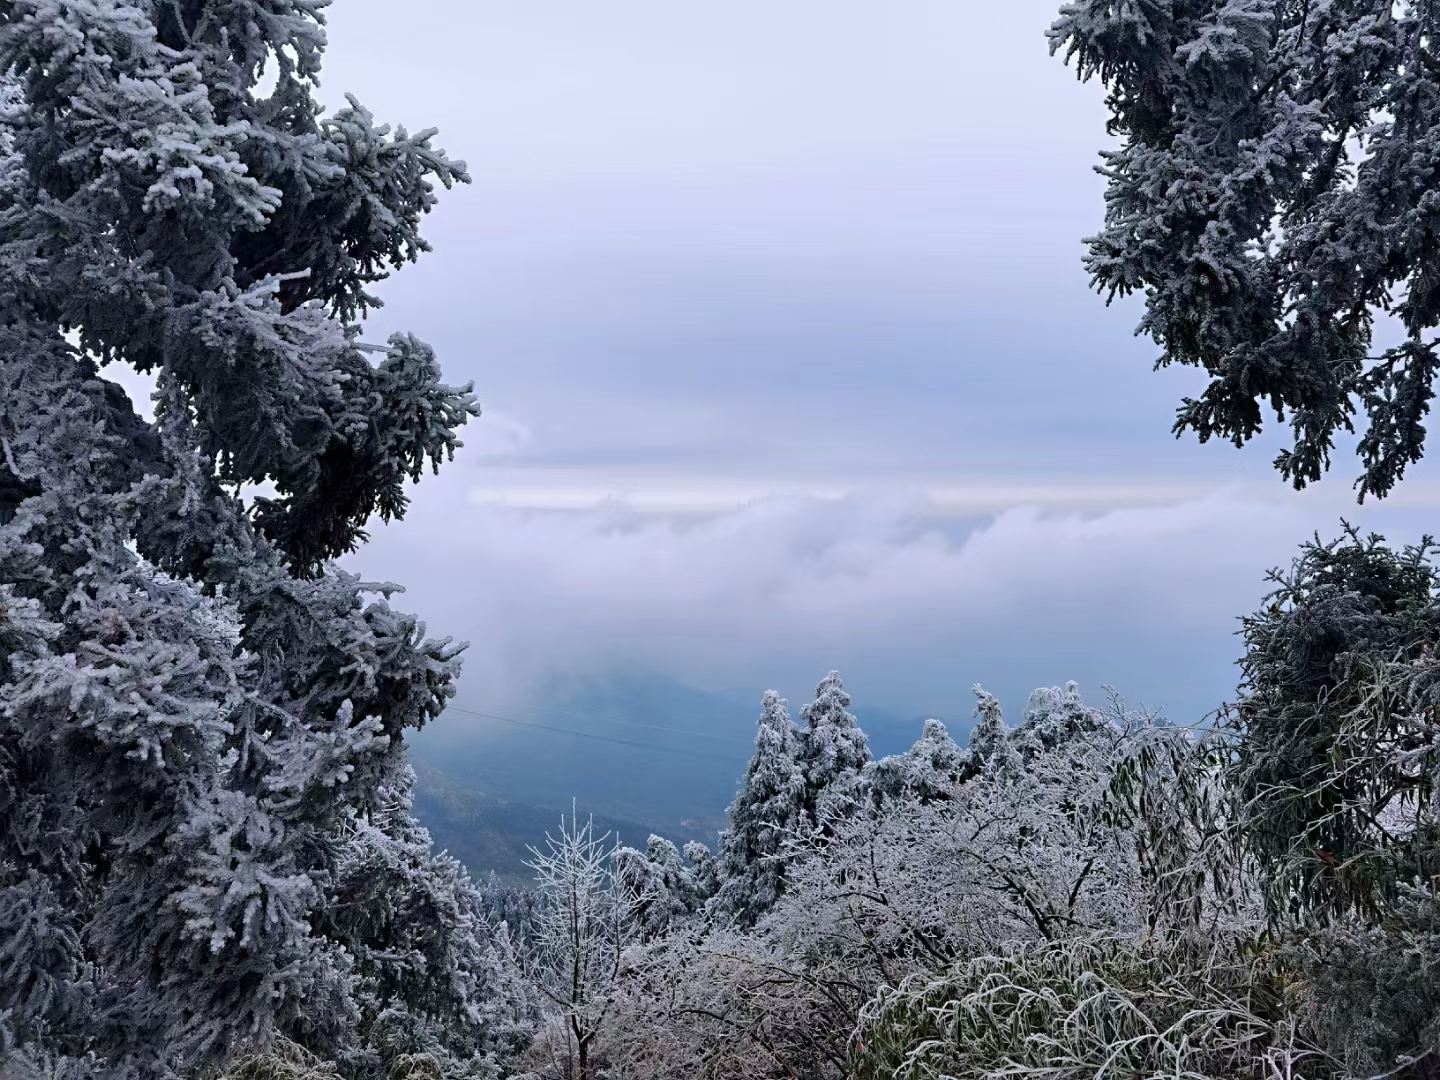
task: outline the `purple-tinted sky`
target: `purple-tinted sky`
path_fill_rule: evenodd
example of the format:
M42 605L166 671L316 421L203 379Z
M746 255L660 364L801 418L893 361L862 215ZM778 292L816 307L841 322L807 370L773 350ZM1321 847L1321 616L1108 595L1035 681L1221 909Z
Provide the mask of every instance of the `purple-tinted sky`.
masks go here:
M368 575L402 581L433 630L473 641L461 699L498 708L555 674L653 670L702 686L778 686L798 699L829 666L841 667L860 696L896 709L962 714L977 679L1015 705L1028 687L1076 678L1095 697L1102 683L1192 720L1233 687L1235 617L1259 599L1264 574L1313 529L1334 533L1341 512L1409 540L1435 520L1435 470L1423 467L1384 511L1354 509L1348 459L1320 489L1296 496L1268 469L1273 442L1245 451L1173 441L1168 430L1177 399L1201 385L1193 371L1149 372L1154 346L1133 336L1137 305L1106 306L1086 288L1081 242L1100 222L1102 183L1092 170L1104 140L1101 97L1046 52L1053 1L657 0L495 2L336 0L323 95L333 107L348 90L386 121L441 128L440 144L469 163L475 184L444 195L427 228L436 251L386 285L367 339L406 327L435 344L454 381L473 380L486 413L449 471L420 485L409 520L383 529L353 564Z

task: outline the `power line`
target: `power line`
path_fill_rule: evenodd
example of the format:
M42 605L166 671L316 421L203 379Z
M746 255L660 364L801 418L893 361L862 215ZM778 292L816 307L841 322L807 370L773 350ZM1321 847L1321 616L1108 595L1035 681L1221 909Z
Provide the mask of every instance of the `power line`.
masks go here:
M665 732L685 736L723 741L741 741L742 736L718 734L624 720L614 716L529 704L517 704L508 707L528 710L548 714L593 720L649 730ZM470 711L457 706L446 706L457 711Z
M687 756L709 758L733 763L735 759L729 756L679 748L669 747L632 741L534 723L500 715L472 710L456 706L447 706L448 709L485 719L507 723L512 725L614 744L645 750L650 750Z

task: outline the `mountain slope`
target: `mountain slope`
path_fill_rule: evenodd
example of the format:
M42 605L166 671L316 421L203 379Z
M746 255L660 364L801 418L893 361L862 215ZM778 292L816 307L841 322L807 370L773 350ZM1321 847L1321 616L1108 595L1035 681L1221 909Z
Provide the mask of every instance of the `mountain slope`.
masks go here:
M527 865L531 846L543 847L546 833L556 833L562 814L569 818L571 807L544 806L510 801L469 787L430 765L416 764L414 812L430 833L436 849L447 851L462 862L477 880L491 876L504 883L525 886L533 885L533 872ZM617 836L622 843L643 848L654 827L631 821L596 814L597 831ZM667 834L680 842L692 839L714 842L712 837L684 828ZM582 818L590 816L583 804L575 807Z
M580 813L618 824L624 842L641 846L652 830L679 842L696 838L712 844L749 761L760 708L761 691L702 691L662 677L631 674L553 684L527 704L487 702L468 696L464 688L441 720L410 741L410 758L421 774L416 808L436 839L475 871L525 875L526 844L540 843L574 799ZM921 734L924 720L870 708L861 701L854 708L875 757L905 751ZM791 712L797 723L808 695L790 697ZM951 725L952 736L963 742L969 722Z

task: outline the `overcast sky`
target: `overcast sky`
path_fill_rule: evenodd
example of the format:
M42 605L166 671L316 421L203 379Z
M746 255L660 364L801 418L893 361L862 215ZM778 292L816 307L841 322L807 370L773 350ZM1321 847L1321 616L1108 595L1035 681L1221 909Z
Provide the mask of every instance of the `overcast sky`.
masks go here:
M1154 344L1134 337L1135 303L1107 306L1088 290L1080 243L1102 220L1102 183L1092 170L1104 141L1101 97L1046 52L1053 0L783 0L468 1L336 0L323 95L333 108L349 90L385 121L441 128L440 145L468 162L475 183L444 196L426 231L436 251L386 284L366 339L409 328L435 345L453 381L473 381L485 412L453 467L418 487L409 520L382 528L352 566L410 587L404 602L439 632L472 640L461 700L499 708L553 675L646 669L708 687L779 687L797 697L832 665L845 672L858 696L890 708L962 715L977 679L1015 706L1030 686L1076 678L1095 697L1101 683L1193 720L1234 687L1235 619L1264 592L1263 574L1313 529L1334 533L1341 513L1407 540L1434 521L1435 473L1423 469L1382 512L1354 508L1351 459L1321 488L1297 497L1269 470L1273 441L1239 451L1176 441L1168 433L1177 399L1203 385L1193 371L1150 372Z

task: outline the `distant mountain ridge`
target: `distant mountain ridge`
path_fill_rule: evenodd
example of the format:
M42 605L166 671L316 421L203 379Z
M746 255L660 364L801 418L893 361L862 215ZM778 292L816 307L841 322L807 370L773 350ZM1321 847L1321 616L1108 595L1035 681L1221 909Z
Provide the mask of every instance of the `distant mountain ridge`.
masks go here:
M546 833L557 834L562 814L569 819L572 807L544 806L513 802L467 787L436 768L417 763L414 812L430 833L436 850L444 850L456 858L479 880L492 876L504 884L532 886L533 872L528 865L531 845L543 848ZM627 845L643 848L653 828L642 824L593 814L597 832L611 834ZM675 834L677 841L711 838L688 831ZM574 808L582 819L592 816L583 806Z

